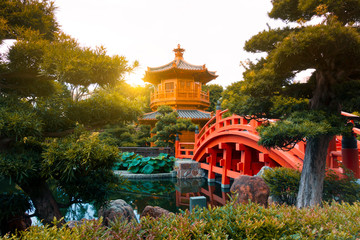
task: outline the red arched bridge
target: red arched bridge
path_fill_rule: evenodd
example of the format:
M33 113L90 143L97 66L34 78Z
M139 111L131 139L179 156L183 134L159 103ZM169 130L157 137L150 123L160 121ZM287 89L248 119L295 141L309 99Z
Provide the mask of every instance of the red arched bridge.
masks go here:
M208 181L215 181L215 174L220 174L222 179L221 183L223 188L229 187L230 182L230 178L235 178L241 175L255 175L264 166L275 167L279 166L297 169L301 170L306 148L306 142L299 142L294 148L289 151L285 151L276 149L267 149L257 144L260 138L255 128L262 124L255 120L248 121L243 117L236 115L224 118L223 115L227 110L217 110L215 116L201 129L199 133L195 133L195 143L183 142L176 141L175 148L175 154L177 158L190 158L200 163L201 168L208 171ZM354 171L355 176L359 178L359 157L360 141L357 141L357 149L342 149L341 136L335 136L328 146L327 167L339 173L343 171L340 167L340 162L343 162L345 166ZM348 117L350 121L357 116L343 112L342 114ZM360 129L352 128L355 134L360 135ZM349 155L352 160L345 160ZM354 161L354 150L356 155Z

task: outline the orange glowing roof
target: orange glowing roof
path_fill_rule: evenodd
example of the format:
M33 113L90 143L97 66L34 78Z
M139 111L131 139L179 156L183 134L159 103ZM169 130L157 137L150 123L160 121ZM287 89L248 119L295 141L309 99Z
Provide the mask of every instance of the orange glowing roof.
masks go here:
M178 48L174 49L175 55L175 59L169 63L159 67L152 68L148 67L148 68L143 79L146 83L147 82L155 84L158 83L163 79L167 79L175 77L182 77L186 78L190 77L194 77L195 80L203 83L204 84L218 77L214 71L208 71L205 65L194 65L187 62L183 59L183 55L184 49L180 48L180 45L178 45Z

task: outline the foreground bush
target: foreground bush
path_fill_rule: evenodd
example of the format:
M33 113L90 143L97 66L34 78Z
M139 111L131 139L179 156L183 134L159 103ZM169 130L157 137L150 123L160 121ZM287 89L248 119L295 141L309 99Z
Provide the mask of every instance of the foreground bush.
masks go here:
M265 171L262 177L270 188L270 193L275 199L277 201L281 203L285 203L291 205L295 205L299 188L301 172L297 170L283 167L274 168L269 171ZM323 195L323 200L328 202L335 201L340 202L342 201L352 203L356 201L360 200L360 185L356 182L357 180L349 169L344 172L345 178L340 178L335 172L331 170L327 170L326 175L324 180Z
M358 239L360 235L360 203L356 202L352 205L345 203L341 204L334 202L331 204L325 203L323 207L308 208L298 209L292 206L272 206L268 208L253 204L235 206L232 202L225 206L199 210L191 214L187 211L183 213L158 219L142 218L140 225L134 222L128 223L115 222L109 229L101 226L101 221L96 220L90 221L83 225L72 229L52 227L33 227L19 236L6 237L2 239L48 239L306 239Z

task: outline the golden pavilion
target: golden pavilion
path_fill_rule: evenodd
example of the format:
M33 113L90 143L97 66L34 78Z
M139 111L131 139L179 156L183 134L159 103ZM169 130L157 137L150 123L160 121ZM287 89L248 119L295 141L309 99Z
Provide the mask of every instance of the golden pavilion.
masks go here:
M206 111L210 105L209 96L209 91L202 91L202 86L214 79L217 78L216 72L208 71L205 65L194 65L185 61L183 57L183 53L185 50L179 46L173 50L175 53L175 59L169 63L159 67L152 68L148 67L143 80L154 85L154 90L151 94L150 102L150 106L153 112L147 113L139 120L141 124L148 124L152 127L156 124L157 107L163 105L169 105L177 112L180 118L189 118L201 128L211 117L211 113ZM183 132L180 138L180 142L194 142L194 132Z

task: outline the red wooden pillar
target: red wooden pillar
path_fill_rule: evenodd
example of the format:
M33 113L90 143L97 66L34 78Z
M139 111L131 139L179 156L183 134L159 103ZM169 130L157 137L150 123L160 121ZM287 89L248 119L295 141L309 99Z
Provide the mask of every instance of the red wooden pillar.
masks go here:
M326 167L330 168L334 166L335 164L333 162L334 158L331 156L331 152L336 152L337 148L336 150L336 138L335 135L329 143L328 150L328 151L326 159Z
M224 143L220 143L218 148L223 150L223 158L220 163L220 164L222 167L222 176L221 187L224 188L230 188L230 179L227 175L228 170L232 169L231 168L232 155L232 151L233 149L231 145Z
M237 151L241 151L241 162L239 163L237 168L245 175L252 175L252 171L251 167L252 159L251 149L248 147L242 144L236 144L236 149Z
M180 158L180 150L181 152L180 147L180 143L178 134L176 134L175 147L175 158Z
M208 176L208 182L215 182L215 172L214 174L213 169L216 164L217 153L214 149L210 148L206 148L206 153L210 155L207 157L207 161L209 165Z
M357 147L357 141L355 137L356 136L343 136L342 139L342 151L341 149L342 155L342 161L345 167L353 171L355 177L358 178L360 177L359 172L359 153Z

